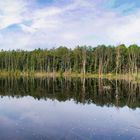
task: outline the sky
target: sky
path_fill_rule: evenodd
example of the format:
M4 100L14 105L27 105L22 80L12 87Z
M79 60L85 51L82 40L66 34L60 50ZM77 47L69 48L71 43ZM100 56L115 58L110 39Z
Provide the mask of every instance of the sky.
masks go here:
M131 44L136 44L140 45L140 0L1 0L0 3L0 49L9 50L15 49L32 50L38 48L48 48L61 46L65 46L73 48L79 45L87 45L96 46L100 44L111 45L126 44L127 46Z

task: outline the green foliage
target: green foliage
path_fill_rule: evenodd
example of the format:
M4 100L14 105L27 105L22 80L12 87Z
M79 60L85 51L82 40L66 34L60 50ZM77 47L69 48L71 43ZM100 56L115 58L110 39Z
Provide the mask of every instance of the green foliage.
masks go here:
M140 47L135 44L131 45L127 48L124 44L122 44L116 47L112 46L110 46L100 45L96 47L86 46L78 46L74 49L70 49L66 47L61 46L58 48L54 48L49 50L45 49L36 49L32 51L28 51L18 50L7 51L1 50L0 53L0 71L6 71L10 73L14 73L18 76L20 72L27 72L33 74L36 72L60 72L62 75L64 72L87 73L91 73L89 74L95 73L104 74L111 73L122 74L130 72L129 73L131 74L138 73L140 68Z

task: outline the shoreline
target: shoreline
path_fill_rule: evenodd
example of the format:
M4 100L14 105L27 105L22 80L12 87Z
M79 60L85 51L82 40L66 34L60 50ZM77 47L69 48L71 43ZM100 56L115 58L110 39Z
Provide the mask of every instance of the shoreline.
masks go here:
M11 72L5 71L0 71L0 77L8 77L6 76L13 77L39 77L37 78L41 77L39 78L48 77L64 77L79 78L98 78L113 79L128 80L140 80L140 74L128 74L130 73L122 74L117 74L117 75L112 73L104 74L101 75L97 74L86 73L85 75L82 73L73 73L75 72L70 73L66 72L62 73L58 72L28 72L14 71L16 72L9 71Z

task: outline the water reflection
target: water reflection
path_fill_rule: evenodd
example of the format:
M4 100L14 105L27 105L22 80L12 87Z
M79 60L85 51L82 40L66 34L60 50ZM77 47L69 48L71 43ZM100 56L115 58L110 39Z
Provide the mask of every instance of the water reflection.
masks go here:
M137 107L140 107L140 84L123 80L114 80L98 79L70 78L19 78L2 78L4 79L0 79L0 93L1 97L6 96L10 96L19 98L20 97L27 96L31 96L38 100L43 99L45 100L49 98L49 99L61 101L65 101L73 99L76 103L89 104L94 103L97 105L102 106L106 105L107 106L115 106L120 107L127 106L134 109Z
M4 78L0 80L0 96L1 94L0 103L0 139L5 140L70 140L74 139L79 140L129 140L139 140L140 136L140 124L139 126L140 118L140 92L139 94L140 87L138 83L134 83L125 81L124 80L118 81L113 80L72 78L46 78L42 79L38 78Z

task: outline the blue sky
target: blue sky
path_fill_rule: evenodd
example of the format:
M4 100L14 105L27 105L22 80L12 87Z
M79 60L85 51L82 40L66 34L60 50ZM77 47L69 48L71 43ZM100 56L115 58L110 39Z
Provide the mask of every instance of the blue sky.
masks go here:
M128 45L136 43L140 45L140 0L29 0L4 0L0 2L0 49L20 49L31 50L39 47L44 48L56 47L61 45L66 46L73 48L77 45L90 45L95 46L99 44L113 45L117 45L121 43Z

